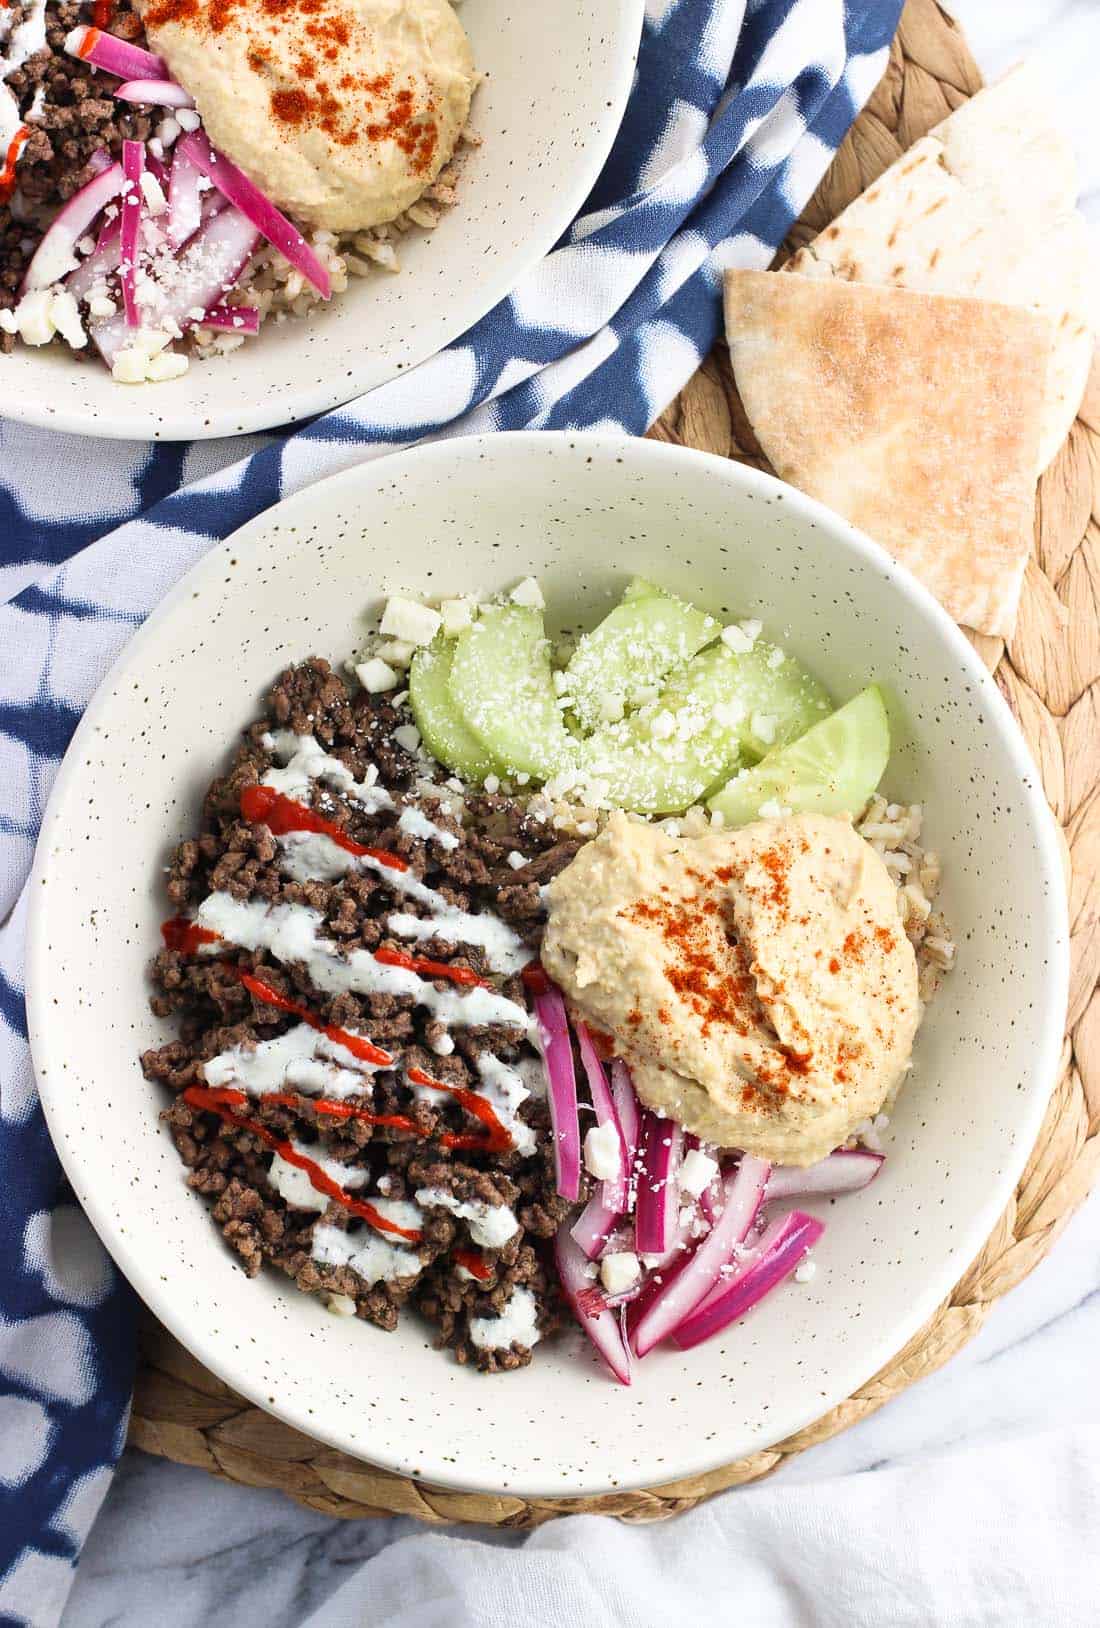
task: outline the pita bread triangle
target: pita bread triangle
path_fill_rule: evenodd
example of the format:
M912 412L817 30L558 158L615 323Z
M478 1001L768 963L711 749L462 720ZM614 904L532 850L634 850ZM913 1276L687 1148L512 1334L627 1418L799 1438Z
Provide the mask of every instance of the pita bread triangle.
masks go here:
M783 269L812 278L839 278L944 294L970 295L1040 310L1052 319L1052 341L1046 369L1036 475L1046 467L1066 438L1084 394L1100 322L1100 282L1095 235L1076 209L1076 168L1071 142L1050 115L1058 102L1037 66L1025 63L966 102L908 150Z
M1023 307L842 281L763 272L730 271L725 284L726 326L737 389L762 448L779 477L820 500L867 532L924 583L956 620L988 635L1011 635L1033 532L1035 474L1043 385L1050 345L1050 320Z

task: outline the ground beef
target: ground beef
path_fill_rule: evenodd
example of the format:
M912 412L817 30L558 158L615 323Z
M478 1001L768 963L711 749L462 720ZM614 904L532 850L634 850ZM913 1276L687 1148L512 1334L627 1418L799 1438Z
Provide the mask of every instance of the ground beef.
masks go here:
M478 1060L488 1050L510 1066L538 1064L526 1026L454 1026L452 1052L441 1055L445 1027L406 994L329 992L313 987L306 968L228 946L216 955L163 948L153 961L153 1010L174 1020L178 1037L142 1056L145 1074L175 1094L164 1115L193 1189L211 1201L211 1215L250 1278L266 1263L284 1272L307 1293L345 1297L362 1319L392 1330L406 1301L435 1326L439 1345L491 1372L529 1362L527 1348L484 1349L469 1340L469 1318L500 1315L517 1285L536 1295L540 1331L550 1333L561 1314L549 1246L568 1208L556 1193L547 1106L534 1092L519 1110L534 1134L534 1152L490 1151L451 1142L479 1133L478 1123L453 1094L414 1091L405 1072L415 1068L455 1089L481 1090ZM308 906L322 915L324 936L347 950L402 950L475 973L522 1007L527 1004L522 978L491 973L484 951L449 941L441 932L410 944L387 925L394 910L426 916L429 908L400 895L375 870L355 868L335 880L295 880L284 873L284 851L267 826L241 818L241 794L276 764L275 731L311 735L361 783L375 770L396 806L372 812L361 802L315 780L299 799L357 843L398 856L446 902L476 914L494 910L534 942L541 929L540 887L568 862L577 848L504 797L469 797L463 806L441 775L408 753L393 734L409 717L382 698L351 690L326 662L314 658L282 674L272 689L265 714L247 729L228 767L206 792L199 832L178 843L168 868L166 890L172 914L187 916L214 890L239 899ZM302 1020L246 990L241 973L254 973L272 992L307 1009L316 1023L361 1033L400 1057L350 1103L396 1125L320 1112L305 1094L281 1103L261 1096L234 1110L252 1129L184 1098L189 1088L205 1086L204 1064L220 1053L279 1037ZM388 1240L415 1251L419 1272L372 1285L349 1266L329 1266L312 1257L312 1239L318 1223L359 1234L371 1224L335 1198L321 1214L290 1205L271 1185L272 1138L368 1173L364 1184L349 1189L357 1199L412 1199L420 1187L440 1189L458 1202L510 1206L519 1224L515 1234L497 1250L472 1245L468 1223L442 1206L423 1209L419 1241ZM400 813L416 806L457 843L451 847L399 828ZM519 870L508 859L519 851L528 863Z

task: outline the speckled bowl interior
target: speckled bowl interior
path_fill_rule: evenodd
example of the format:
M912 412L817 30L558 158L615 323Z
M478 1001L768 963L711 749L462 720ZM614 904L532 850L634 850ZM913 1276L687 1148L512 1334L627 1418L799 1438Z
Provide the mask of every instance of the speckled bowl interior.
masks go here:
M644 0L465 0L459 12L485 80L476 94L470 121L483 145L464 154L457 200L431 232L413 231L400 242L401 271L352 278L347 291L303 320L267 325L258 340L167 383L135 387L118 384L98 362L80 364L58 345L39 350L22 347L0 361L0 401L4 415L22 422L101 437L170 440L232 435L298 421L351 399L417 365L471 327L549 250L580 208L611 148L632 82Z
M994 686L948 618L881 551L826 511L765 476L706 455L608 438L526 435L452 441L355 469L291 498L205 557L137 634L87 712L57 781L38 854L29 958L31 1039L50 1126L78 1197L139 1294L204 1363L261 1406L333 1445L435 1483L529 1494L571 1494L670 1481L768 1445L846 1398L906 1341L964 1271L997 1219L1032 1145L1051 1087L1063 1029L1067 959L1063 885L1054 829L1023 745ZM136 1054L168 1033L147 1010L146 970L165 911L162 868L171 844L194 829L201 794L281 665L314 652L344 658L359 645L366 615L389 589L424 595L497 590L535 572L559 627L595 622L633 572L642 572L723 616L758 616L842 698L874 678L888 691L896 743L886 788L892 797L925 803L927 839L943 856L944 904L959 942L959 961L920 1033L914 1070L892 1118L885 1171L868 1192L822 1206L827 1223L812 1284L786 1287L738 1327L686 1355L659 1350L638 1366L632 1389L614 1385L577 1332L539 1349L526 1371L488 1379L431 1350L427 1328L409 1315L394 1335L332 1316L273 1272L247 1283L195 1195L157 1116L165 1098L142 1078Z

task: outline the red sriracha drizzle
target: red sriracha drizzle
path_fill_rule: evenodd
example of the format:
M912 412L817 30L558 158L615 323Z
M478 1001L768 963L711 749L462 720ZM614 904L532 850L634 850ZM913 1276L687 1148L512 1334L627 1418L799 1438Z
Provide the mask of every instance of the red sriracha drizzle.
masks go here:
M325 1024L300 1003L278 992L251 973L238 971L239 981L257 1000L297 1016L309 1026L319 1031L363 1061L382 1067L392 1065L394 1057L365 1037L354 1034L335 1025Z
M539 961L533 960L521 969L521 979L527 991L532 995L546 994L552 987L549 978Z
M357 857L369 857L386 866L401 871L409 869L408 862L393 853L355 842L336 824L267 785L257 784L243 788L240 799L241 814L251 823L264 823L276 837L302 831L324 835L345 851Z
M312 1185L327 1196L336 1200L379 1231L393 1234L414 1243L421 1241L422 1232L404 1228L386 1218L367 1200L356 1198L325 1173L316 1162L270 1131L257 1121L235 1110L249 1101L245 1093L228 1088L213 1088L190 1086L184 1090L183 1097L191 1106L214 1112L227 1122L254 1135L265 1145L289 1163L305 1171Z
M375 959L383 963L414 971L429 977L447 979L462 985L492 987L488 980L482 979L472 969L453 966L426 958L418 957L396 949L384 947L374 952Z
M178 916L165 921L160 928L166 948L186 955L196 954L201 945L218 941L220 935L182 916Z
M492 1269L484 1259L475 1252L459 1248L451 1251L451 1258L455 1264L464 1267L477 1281L486 1281L492 1274Z
M511 1134L498 1118L490 1103L478 1093L437 1080L418 1067L407 1069L407 1079L417 1084L430 1087L450 1095L486 1128L486 1136L446 1133L438 1139L446 1146L455 1149L468 1149L487 1152L501 1152L510 1150L513 1145Z

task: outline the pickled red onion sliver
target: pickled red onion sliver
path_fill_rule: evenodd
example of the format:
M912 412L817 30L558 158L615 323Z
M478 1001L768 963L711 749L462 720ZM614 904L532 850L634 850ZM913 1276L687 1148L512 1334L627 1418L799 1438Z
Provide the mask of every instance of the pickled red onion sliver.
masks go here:
M567 1221L562 1223L555 1239L555 1257L562 1288L573 1309L579 1324L617 1379L624 1385L631 1384L630 1357L617 1317L606 1305L600 1306L590 1292L594 1286L588 1276L589 1262L570 1234Z
M728 1265L737 1246L744 1241L760 1209L770 1168L767 1162L747 1153L723 1181L723 1207L712 1230L664 1283L658 1294L649 1302L633 1330L633 1350L640 1357L671 1334L690 1315L719 1280L722 1268Z
M137 300L137 265L140 246L140 232L143 209L143 195L140 183L145 167L145 150L142 142L131 140L123 140L123 169L126 181L122 197L122 213L120 243L120 279L127 327L135 328L140 325L141 318Z
M759 1246L727 1281L718 1285L696 1309L671 1330L672 1342L682 1350L687 1350L718 1333L747 1312L794 1271L823 1233L825 1224L803 1212L793 1211L775 1220L762 1236Z
M879 1174L885 1161L885 1156L867 1149L837 1150L816 1163L807 1167L778 1166L773 1169L768 1181L766 1201L815 1196L834 1196L857 1191L869 1185Z
M297 228L281 213L270 199L231 161L212 147L202 131L196 131L181 138L177 147L225 196L287 260L326 300L331 296L331 280L327 270Z
M260 313L256 307L217 305L209 308L200 319L192 324L230 333L238 333L244 335L253 335L257 333L260 325Z
M28 266L20 292L25 292L50 286L75 269L75 245L108 204L122 192L125 181L122 165L115 163L92 178L68 201L55 217L40 242Z
M679 1189L678 1176L683 1143L683 1131L678 1123L647 1110L643 1115L641 1151L636 1162L637 1189L636 1218L637 1248L643 1254L661 1254L668 1248L677 1224L679 1212Z
M118 268L121 257L121 214L117 213L114 220L105 223L100 232L95 248L64 281L67 289L77 300L86 297L97 282L103 281Z
M602 1202L605 1208L619 1215L627 1208L629 1180L632 1166L634 1149L627 1149L615 1104L603 1065L598 1055L586 1024L578 1020L574 1025L580 1055L589 1086L590 1094L598 1125L613 1125L619 1142L619 1172L614 1178L603 1180Z
M89 25L77 25L63 41L66 53L127 81L146 79L162 81L169 79L167 66L163 59L114 35Z
M164 291L162 300L145 314L150 326L171 321L183 328L196 308L205 311L218 304L234 286L256 247L260 236L254 226L236 209L228 207L209 220L185 247L177 260L171 289ZM110 367L127 342L129 331L122 316L92 326L92 339Z
M580 1135L574 1062L564 1002L559 990L551 986L535 997L535 1010L546 1067L557 1191L564 1199L577 1200L580 1190Z
M116 88L113 94L120 100L146 105L193 109L195 104L188 92L180 85L170 79L145 79L130 80Z
M185 153L181 153L178 144L173 154L168 186L168 216L165 230L169 246L176 251L198 230L202 222L202 194L200 186L200 172Z

